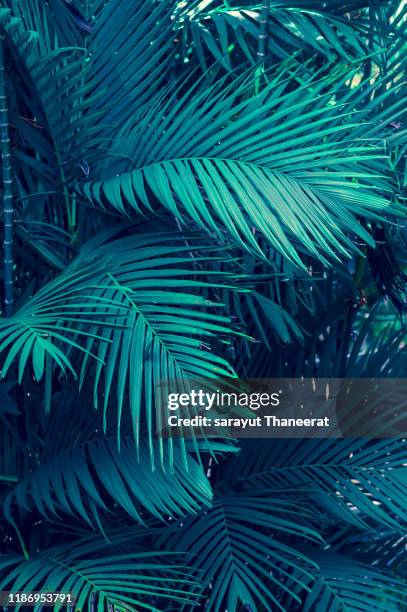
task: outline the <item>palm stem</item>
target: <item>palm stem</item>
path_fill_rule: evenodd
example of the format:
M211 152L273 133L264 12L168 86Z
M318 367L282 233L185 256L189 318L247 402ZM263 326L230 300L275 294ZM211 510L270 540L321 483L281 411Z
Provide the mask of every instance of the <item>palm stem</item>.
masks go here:
M264 1L262 6L259 24L260 24L260 32L258 37L258 41L257 56L259 62L264 62L264 58L266 55L266 50L268 35L268 22L270 7L270 0Z
M5 312L7 317L11 316L13 312L14 295L13 284L13 212L12 177L11 156L8 111L6 89L5 71L4 50L4 34L0 34L0 134L2 165L3 187L3 215L4 237L3 245L4 247L4 290Z
M270 6L270 0L265 0L262 5L259 22L260 26L260 29L257 41L257 60L258 64L255 73L255 93L258 94L260 90L262 76L264 75L264 62L266 55L268 32L268 22Z

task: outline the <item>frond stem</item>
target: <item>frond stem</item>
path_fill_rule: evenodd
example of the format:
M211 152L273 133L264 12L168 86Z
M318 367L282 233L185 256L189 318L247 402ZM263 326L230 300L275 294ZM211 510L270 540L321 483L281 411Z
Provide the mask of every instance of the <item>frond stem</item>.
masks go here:
M29 554L23 538L19 529L14 521L10 521L16 533L18 539L21 546L24 557L27 560L29 560Z

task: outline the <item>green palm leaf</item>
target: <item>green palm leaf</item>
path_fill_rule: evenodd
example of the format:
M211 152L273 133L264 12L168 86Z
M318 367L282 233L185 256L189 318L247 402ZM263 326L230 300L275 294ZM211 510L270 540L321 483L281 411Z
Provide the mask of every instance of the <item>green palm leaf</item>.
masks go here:
M176 606L195 602L197 597L193 591L197 584L192 570L187 567L185 556L150 552L123 552L123 544L131 542L136 544L128 529L126 537L111 536L109 542L94 535L72 540L67 544L47 549L27 559L17 555L3 555L0 561L0 589L12 591L34 591L71 593L76 600L75 608L90 612L95 605L100 612L111 610L129 610L136 611L142 609L158 612L159 608L153 603ZM64 604L56 603L53 610L64 609ZM41 608L41 604L36 604L33 609L38 612ZM15 610L21 609L23 605L17 604Z
M310 550L309 555L319 566L311 592L305 598L302 609L305 612L323 612L327 610L334 612L350 611L355 612L364 612L368 610L397 612L404 608L405 601L406 583L401 580L383 572L336 553L325 551Z
M210 506L212 497L211 486L201 466L190 456L185 457L180 445L175 443L173 448L164 447L164 458L171 457L166 470L159 464L153 471L150 462L150 451L144 442L136 452L133 437L122 437L119 450L115 439L100 438L71 444L69 450L59 450L55 439L46 445L39 467L18 483L5 498L3 508L4 514L12 523L14 519L13 503L25 510L35 508L46 518L64 515L79 516L90 524L101 525L100 513L107 511L112 502L117 509L122 509L139 523L147 523L150 516L165 522L171 517L177 518L186 514L194 514L203 506ZM159 448L157 443L154 449L154 462L160 464ZM55 454L50 457L50 444Z
M184 522L182 531L178 526L168 541L171 546L194 554L194 564L201 574L205 590L209 587L207 607L215 612L240 610L245 603L257 611L258 606L268 609L284 610L275 594L277 590L292 597L300 604L300 599L295 592L298 586L305 587L310 578L313 565L300 551L282 543L283 534L297 535L302 540L320 541L320 536L305 524L312 514L306 507L301 508L287 499L283 501L277 494L272 497L267 496L242 493L235 495L223 495L216 498L212 509L195 518Z
M134 118L145 104L149 104L153 91L157 92L159 87L167 75L174 47L171 16L174 2L173 1L130 3L125 0L113 0L103 2L93 0L89 2L77 2L78 9L91 27L90 31L86 36L86 43L88 50L88 59L92 74L92 84L93 96L98 97L93 107L99 114L99 122L106 127L110 138L114 137L116 129L111 127L134 122ZM112 21L116 25L112 29Z
M80 36L78 30L78 25L74 15L70 10L72 3L68 3L63 0L53 0L49 3L45 3L40 0L2 0L2 4L7 6L12 10L13 14L23 22L26 29L42 32L38 42L41 49L41 53L45 54L60 46L64 47L73 45L75 46L80 42Z
M250 442L245 447L245 451L231 460L224 476L225 480L235 486L244 483L255 489L274 488L278 490L284 486L308 488L310 496L316 503L341 520L363 529L379 524L401 529L407 519L406 508L407 501L403 484L405 477L403 465L405 461L405 446L403 440L368 440L364 441L348 439L338 440L288 440L274 439L273 444L256 442L256 453L250 451Z
M0 26L4 59L4 114L11 118L3 132L4 190L12 194L14 213L13 275L17 312L0 320L0 481L1 532L0 591L72 591L81 612L128 610L293 611L339 612L405 609L406 463L404 439L242 441L240 457L223 457L238 448L231 442L164 435L158 407L163 383L222 377L325 376L405 376L405 332L406 288L403 201L405 182L405 2L292 1L146 0L0 0ZM359 423L363 411L348 409ZM4 225L11 230L9 210Z
M249 294L243 294L242 298L246 303L246 318L252 318L254 325L255 335L264 343L268 350L271 350L267 332L269 330L277 335L281 342L286 343L290 342L294 339L301 340L303 339L302 331L292 316L280 305L268 297L257 292L253 292Z
M11 108L11 119L19 137L19 146L13 152L14 163L25 179L18 184L20 197L33 197L36 192L62 195L62 202L69 203L68 183L82 174L81 167L85 160L88 165L98 153L96 148L104 143L96 120L100 113L94 107L96 96L92 96L88 77L89 67L85 61L85 50L76 46L63 48L56 45L50 49L41 46L39 33L26 29L22 19L14 16L9 9L0 9L0 26L6 31L8 44L12 51L12 63L9 69L16 70L20 77L13 82L14 93Z
M279 59L285 59L297 51L317 52L328 58L338 56L347 60L366 54L366 44L363 37L367 32L366 20L362 17L351 22L346 15L350 9L354 11L369 7L369 2L353 2L351 7L345 2L330 2L326 4L313 0L298 2L290 0L282 2L280 0L268 2L267 43L266 47L268 54ZM263 34L261 24L263 3L255 2L233 5L234 3L213 0L209 2L194 2L179 11L179 27L183 29L184 53L192 46L204 70L208 67L208 57L220 63L225 69L230 70L236 62L244 60L256 63L258 59L257 52L259 36Z
M80 385L84 384L93 367L94 401L97 408L100 389L103 388L103 408L105 429L109 405L114 405L117 416L117 428L119 439L123 408L129 409L138 445L141 421L146 429L153 461L153 437L155 429L155 393L161 380L185 379L203 376L209 378L235 375L225 359L211 352L204 341L222 338L225 343L230 335L229 317L213 312L217 305L199 293L207 287L225 287L226 273L212 272L197 265L223 260L218 254L211 255L199 241L192 247L184 245L180 236L164 234L144 234L139 237L129 236L112 240L121 227L100 234L86 245L76 259L61 275L44 287L12 317L0 321L0 351L3 355L2 377L6 375L13 363L17 364L19 381L23 377L25 370L32 367L35 379L40 381L46 371L50 377L54 364L64 371L80 372ZM214 274L213 282L209 283L202 278Z
M120 144L121 155L135 160L117 166L116 176L105 178L109 171L106 164L101 166L98 179L78 187L81 193L100 206L110 206L122 214L132 210L138 214L144 209L156 209L156 200L182 223L203 229L219 239L229 240L263 257L257 237L264 237L272 247L296 264L301 265L300 253L304 251L325 261L357 250L349 234L371 245L373 239L355 217L379 219L382 214L392 212L392 208L380 192L391 187L383 174L382 153L371 134L368 141L361 136L354 142L352 134L357 125L357 116L349 106L349 99L342 104L339 95L342 79L333 75L319 80L297 73L303 84L292 89L293 70L285 68L271 75L269 85L257 95L253 95L251 78L247 77L228 87L224 81L203 89L197 86L177 100L171 94L154 102L136 130L130 132ZM371 187L374 181L378 190Z

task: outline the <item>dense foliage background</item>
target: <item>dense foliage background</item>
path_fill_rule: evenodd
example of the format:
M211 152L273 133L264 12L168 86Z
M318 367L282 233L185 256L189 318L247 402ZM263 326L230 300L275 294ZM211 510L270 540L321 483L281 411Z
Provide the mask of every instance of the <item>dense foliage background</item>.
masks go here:
M155 383L162 378L237 376L248 378L286 376L405 376L406 249L405 210L405 101L406 20L405 1L253 2L145 0L0 0L0 112L4 254L3 313L0 322L0 465L1 523L0 590L49 590L75 593L80 610L333 611L403 610L407 608L406 581L407 456L405 440L275 440L243 442L163 440L155 435Z

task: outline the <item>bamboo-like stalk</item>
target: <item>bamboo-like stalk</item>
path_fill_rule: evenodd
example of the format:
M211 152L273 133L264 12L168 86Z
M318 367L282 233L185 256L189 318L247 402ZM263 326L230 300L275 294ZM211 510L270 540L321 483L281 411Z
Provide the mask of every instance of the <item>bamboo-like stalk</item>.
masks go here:
M270 7L270 0L264 0L261 11L259 23L260 25L260 32L258 38L257 58L259 62L264 62L264 58L266 55L266 51L268 36L268 22Z
M14 297L13 278L13 211L12 178L11 154L9 130L9 124L7 98L5 74L4 47L5 34L0 34L0 136L2 167L3 189L3 217L4 239L3 243L4 249L4 291L5 313L7 317L11 316L13 312Z

